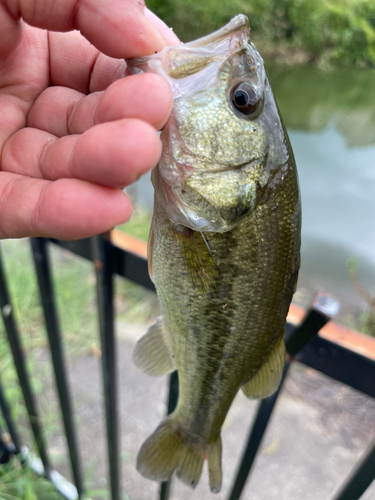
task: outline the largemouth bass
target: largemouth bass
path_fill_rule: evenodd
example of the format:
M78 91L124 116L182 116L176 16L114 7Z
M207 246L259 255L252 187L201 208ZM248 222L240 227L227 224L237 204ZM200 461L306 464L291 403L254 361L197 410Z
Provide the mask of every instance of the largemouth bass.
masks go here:
M144 477L159 481L167 480L175 470L182 481L194 488L198 482L205 457L208 461L209 484L213 492L220 491L222 480L221 460L222 450L220 431L231 404L240 387L250 400L269 396L277 389L282 373L285 352L284 331L287 313L296 284L299 265L300 233L300 201L295 159L265 72L263 60L249 39L249 24L246 16L238 15L219 31L196 41L166 48L160 53L128 62L132 72L153 72L165 77L173 90L174 104L171 116L162 133L163 150L160 162L151 175L155 190L153 221L149 239L149 270L155 284L163 315L136 345L134 359L137 366L150 375L163 375L177 368L179 376L179 398L176 410L164 420L142 446L137 459L137 469Z

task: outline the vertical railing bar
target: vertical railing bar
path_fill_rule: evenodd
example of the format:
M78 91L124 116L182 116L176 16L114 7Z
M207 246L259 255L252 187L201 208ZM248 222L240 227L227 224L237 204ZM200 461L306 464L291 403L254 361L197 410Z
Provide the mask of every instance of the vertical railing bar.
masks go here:
M9 440L9 434L7 435L4 431L0 424L0 465L3 464L8 463L11 458L16 452L15 448L13 443L8 442Z
M257 413L248 436L247 445L242 457L230 495L228 496L228 500L238 500L240 497L249 475L252 466L263 438L277 400L285 379L289 370L290 365L287 361L284 366L283 375L279 388L273 395L260 401L258 408Z
M46 449L45 441L37 410L36 404L27 373L26 365L18 331L15 321L8 291L6 285L2 259L2 255L0 250L0 302L1 312L12 353L14 362L18 376L25 403L29 418L30 425L33 432L36 445L44 467L46 477L50 479L51 466Z
M358 500L367 489L375 478L375 439L366 452L365 455L343 485L339 491L334 497L334 500Z
M83 498L83 484L80 459L78 449L77 439L73 419L73 411L67 376L59 322L56 307L51 272L51 268L45 239L41 238L31 238L31 244L43 310L54 372L68 447L72 471L76 488L77 488L78 498Z
M297 353L310 339L314 335L329 321L330 317L314 309L310 309L299 327L293 329L286 337L286 350L290 359L285 364L282 379L278 390L271 396L262 400L259 405L257 413L252 425L247 442L247 445L241 460L228 500L238 500L242 493L244 487L249 476L250 471L263 438L277 400L290 367L290 361Z
M16 454L19 454L21 450L21 440L19 434L17 430L14 422L12 418L10 408L6 399L4 388L0 377L0 408L6 425L14 445Z
M3 438L4 434L3 428L2 427L0 423L0 465L8 462L9 461L9 457L10 455L8 447L4 442Z
M119 440L117 406L116 349L114 330L113 271L112 246L104 235L93 237L92 242L93 258L96 271L100 337L101 337L103 382L107 433L110 483L112 500L120 500L119 459L119 455L118 444Z
M176 369L175 371L171 373L169 383L169 392L167 409L167 413L168 415L174 411L177 405L179 392L179 385L178 372Z
M167 479L169 480L163 482L160 484L160 488L159 499L162 500L168 500L170 496L171 483L171 479Z
M317 334L322 327L330 320L329 316L323 314L315 309L310 309L301 323L298 327L291 329L290 333L286 335L286 352L292 357L296 356L299 351L308 343L313 336Z
M177 405L179 388L178 375L177 369L176 371L172 372L169 379L169 392L167 410L167 415L173 412ZM171 483L172 479L171 478L167 481L165 481L160 484L159 500L168 500L170 496L170 491Z

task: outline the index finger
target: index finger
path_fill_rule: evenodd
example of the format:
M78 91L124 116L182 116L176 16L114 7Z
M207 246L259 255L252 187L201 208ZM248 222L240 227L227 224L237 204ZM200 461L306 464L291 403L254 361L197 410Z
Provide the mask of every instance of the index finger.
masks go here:
M163 49L166 45L171 43L171 38L159 26L155 27L154 19L148 20L144 14L145 6L144 0L63 0L3 0L0 4L0 56L8 53L15 48L21 38L22 26L19 22L21 18L27 23L35 27L55 31L65 31L78 30L98 49L109 56L119 58L130 58L150 54Z

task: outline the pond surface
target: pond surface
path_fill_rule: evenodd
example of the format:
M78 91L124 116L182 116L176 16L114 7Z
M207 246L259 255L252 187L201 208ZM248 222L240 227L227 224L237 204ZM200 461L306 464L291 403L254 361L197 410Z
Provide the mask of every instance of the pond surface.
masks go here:
M375 71L344 69L324 73L309 67L290 67L268 62L266 66L271 84L289 133L298 166L303 209L302 244L302 264L296 300L306 307L315 291L323 289L336 295L342 302L341 320L352 322L349 317L365 307L365 303L353 288L348 278L347 262L350 257L355 257L358 264L358 277L365 286L375 292ZM149 177L144 177L134 188L138 200L151 209L153 195Z
M342 301L341 319L365 305L348 279L347 260L354 256L358 264L358 276L364 285L375 292L375 71L340 69L330 72L323 72L307 67L288 67L269 63L267 67L272 87L287 126L298 167L302 199L303 216L302 233L302 262L299 287L311 292L321 289L332 292ZM311 300L311 293L305 293L305 300Z

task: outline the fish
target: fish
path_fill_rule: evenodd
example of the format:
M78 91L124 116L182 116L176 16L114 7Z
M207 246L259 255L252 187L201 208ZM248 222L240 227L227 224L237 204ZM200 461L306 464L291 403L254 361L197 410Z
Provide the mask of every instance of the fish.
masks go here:
M137 459L137 469L145 478L165 482L174 472L182 482L193 488L198 484L204 462L208 462L209 488L216 494L222 487L222 450L221 429L229 408L240 388L249 399L265 398L276 391L282 377L285 355L284 333L287 313L296 286L300 257L301 206L296 165L289 139L270 86L262 58L249 38L250 30L248 18L240 14L219 30L200 39L173 47L168 47L153 55L128 61L131 73L158 73L170 84L174 97L172 113L161 134L162 150L160 161L152 172L154 191L154 209L148 244L149 273L155 284L162 314L135 346L133 359L137 367L151 376L161 376L178 369L179 395L177 408L166 417L141 447Z

